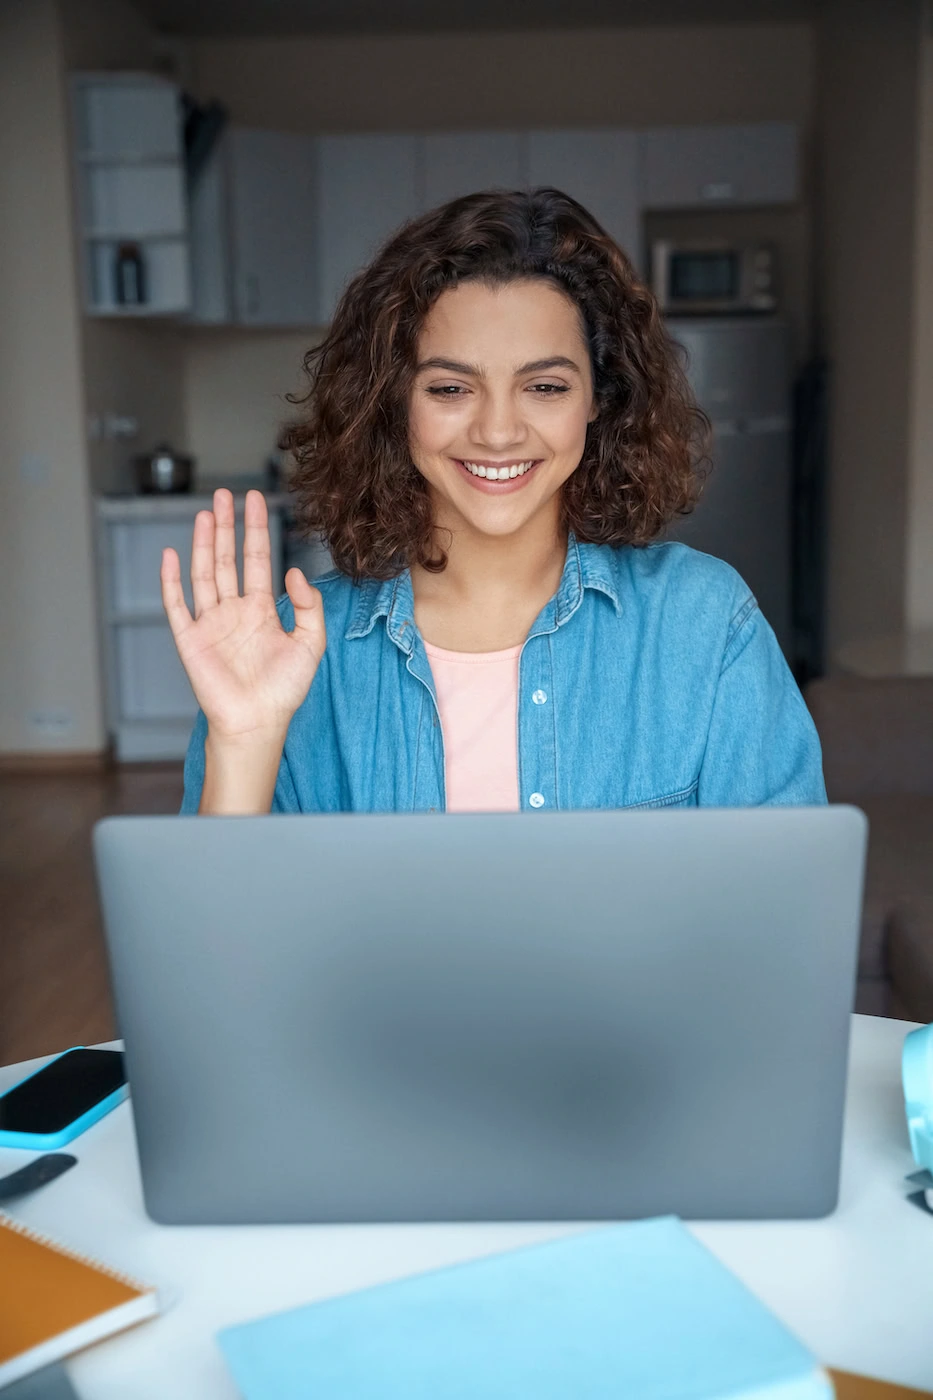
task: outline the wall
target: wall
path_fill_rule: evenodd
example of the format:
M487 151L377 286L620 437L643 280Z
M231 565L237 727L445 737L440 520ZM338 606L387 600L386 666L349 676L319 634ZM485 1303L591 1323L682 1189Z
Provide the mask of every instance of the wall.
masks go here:
M79 265L74 234L68 71L79 69L153 67L152 35L132 5L125 0L5 0L0 7L0 359L0 551L7 581L0 618L0 753L101 752L106 744L93 534L93 493L129 485L131 454L164 434L183 439L183 363L172 328L90 320L82 315ZM138 444L88 439L87 422L91 414L134 415L141 425Z
M188 447L196 457L199 477L214 479L258 475L276 443L281 425L298 411L284 397L286 393L303 393L308 385L301 368L304 354L312 342L312 335L302 332L233 332L216 329L191 330L185 342L185 415Z
M911 386L911 427L907 500L907 546L906 618L909 628L933 628L933 35L924 35L921 46L919 135L917 145L917 191L915 237L913 372Z
M798 23L677 26L487 34L452 34L198 41L193 48L193 72L201 98L216 97L228 105L236 122L305 131L506 127L529 124L542 126L629 125L789 118L809 126L813 71L813 33L808 25Z
M910 395L914 345L913 316L919 74L920 5L912 0L827 0L820 28L820 109L822 140L819 222L820 264L815 282L820 292L821 333L832 364L829 497L828 647L830 654L851 641L899 630L905 623Z
M63 57L57 10L52 0L5 0L0 7L0 329L0 557L3 561L4 592L0 618L0 751L100 750L103 744L90 503L81 370L81 332L71 234L70 177L63 89Z
M305 132L543 126L625 125L787 119L800 123L807 166L813 101L814 45L811 26L795 23L490 34L454 34L197 41L190 49L190 75L199 98L222 100L237 123ZM300 362L311 336L212 331L190 335L184 347L188 443L207 473L255 473L290 407L277 397L300 383ZM790 310L801 355L807 349L810 221L806 210L789 211L778 230L790 277Z

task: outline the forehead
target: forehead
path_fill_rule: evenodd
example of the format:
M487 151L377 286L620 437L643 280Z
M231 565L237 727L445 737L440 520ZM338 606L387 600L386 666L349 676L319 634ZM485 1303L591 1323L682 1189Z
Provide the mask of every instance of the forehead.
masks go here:
M585 340L581 315L575 303L554 284L542 279L524 279L493 287L479 281L462 283L441 293L425 318L418 340L419 359L431 354L456 353L458 358L471 357L490 363L505 358L511 360L518 354L529 360L545 353L559 354L579 351Z

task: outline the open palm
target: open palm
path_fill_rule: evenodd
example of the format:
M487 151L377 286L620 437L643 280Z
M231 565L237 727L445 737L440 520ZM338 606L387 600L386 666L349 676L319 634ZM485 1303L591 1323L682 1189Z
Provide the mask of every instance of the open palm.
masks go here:
M181 583L180 561L174 548L162 551L161 581L163 602L179 655L213 736L235 740L283 735L291 718L307 694L327 642L321 596L296 567L289 570L284 581L295 612L295 631L285 632L278 617L273 592L267 507L260 491L247 492L244 515L243 595L238 588L233 495L223 488L214 493L213 511L199 511L194 524L191 570L194 616L188 610Z

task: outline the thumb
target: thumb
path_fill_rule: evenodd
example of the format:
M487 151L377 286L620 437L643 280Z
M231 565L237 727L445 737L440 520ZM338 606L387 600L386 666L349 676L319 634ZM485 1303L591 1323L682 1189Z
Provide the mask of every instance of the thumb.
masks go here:
M285 587L294 609L295 623L294 633L307 642L318 658L323 654L326 642L326 635L322 597L319 591L310 584L300 569L293 567L286 574Z

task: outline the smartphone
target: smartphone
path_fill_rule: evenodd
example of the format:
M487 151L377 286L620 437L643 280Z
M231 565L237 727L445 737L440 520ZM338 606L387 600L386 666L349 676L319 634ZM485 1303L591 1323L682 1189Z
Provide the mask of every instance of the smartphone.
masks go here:
M128 1091L123 1054L119 1051L76 1047L66 1051L0 1096L0 1146L41 1150L58 1148L70 1142L127 1097Z

